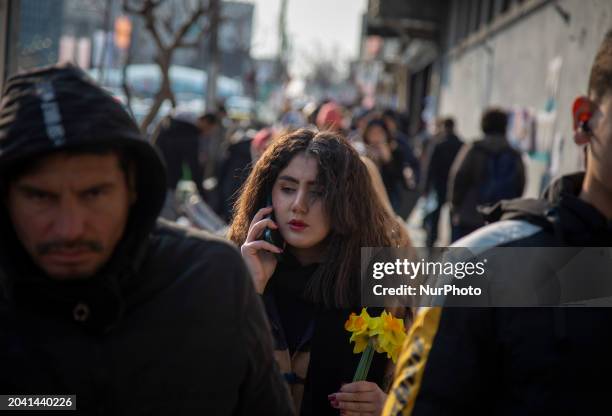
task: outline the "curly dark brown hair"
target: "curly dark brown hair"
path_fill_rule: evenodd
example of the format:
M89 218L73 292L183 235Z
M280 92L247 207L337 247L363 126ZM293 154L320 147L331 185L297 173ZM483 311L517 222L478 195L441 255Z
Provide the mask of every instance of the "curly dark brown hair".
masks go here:
M240 246L246 239L250 223L258 210L265 205L268 196L279 174L297 154L305 154L318 160L318 182L323 185L324 208L330 219L331 229L326 241L325 259L308 286L308 294L313 301L331 307L353 307L359 305L360 247L408 247L409 243L407 235L400 224L386 212L374 191L368 171L357 153L346 139L337 133L301 129L285 135L271 145L257 162L242 188L234 209L234 217L228 237Z

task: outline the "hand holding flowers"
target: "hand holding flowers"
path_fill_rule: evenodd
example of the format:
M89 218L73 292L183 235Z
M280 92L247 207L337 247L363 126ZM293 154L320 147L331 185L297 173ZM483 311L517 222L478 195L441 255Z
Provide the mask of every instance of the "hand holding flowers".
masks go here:
M353 352L362 355L352 383L343 385L340 392L328 396L331 405L335 408L340 409L343 415L379 415L385 402L386 395L377 384L366 381L374 352L385 353L395 363L397 359L406 335L403 320L397 318L385 311L378 317L371 317L364 307L359 315L351 314L345 324L345 329L352 333L349 342L355 342Z

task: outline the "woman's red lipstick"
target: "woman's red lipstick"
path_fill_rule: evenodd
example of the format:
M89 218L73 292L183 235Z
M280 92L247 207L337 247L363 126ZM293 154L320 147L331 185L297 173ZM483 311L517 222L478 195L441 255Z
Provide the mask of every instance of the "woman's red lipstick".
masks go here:
M308 225L305 223L301 221L297 220L292 220L288 223L289 225L291 230L296 231L301 231L305 229Z

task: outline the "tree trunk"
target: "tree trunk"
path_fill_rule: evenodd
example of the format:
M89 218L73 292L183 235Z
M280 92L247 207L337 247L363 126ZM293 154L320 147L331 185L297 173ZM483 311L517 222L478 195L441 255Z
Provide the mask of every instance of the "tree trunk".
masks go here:
M140 127L141 131L146 135L150 125L154 120L162 105L165 100L169 99L173 102L173 106L175 106L176 102L172 91L169 72L172 55L172 51L165 51L158 60L162 79L160 88L149 111L145 117Z

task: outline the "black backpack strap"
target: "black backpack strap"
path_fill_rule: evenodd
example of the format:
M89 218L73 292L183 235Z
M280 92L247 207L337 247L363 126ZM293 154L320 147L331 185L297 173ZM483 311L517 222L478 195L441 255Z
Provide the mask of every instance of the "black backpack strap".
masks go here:
M491 223L503 220L523 220L552 231L557 228L558 222L558 216L556 210L548 201L541 199L514 199L512 200L504 200L489 206L480 207L479 210L483 215L487 223Z

